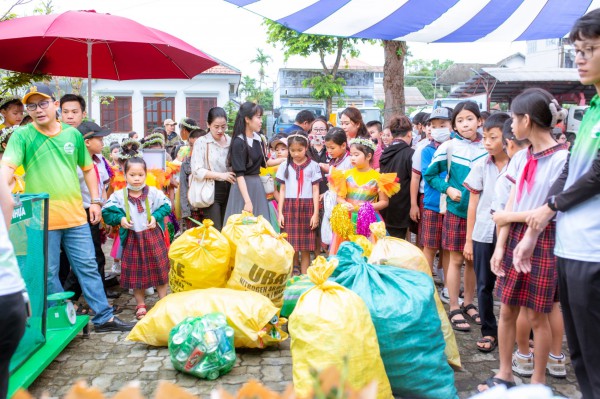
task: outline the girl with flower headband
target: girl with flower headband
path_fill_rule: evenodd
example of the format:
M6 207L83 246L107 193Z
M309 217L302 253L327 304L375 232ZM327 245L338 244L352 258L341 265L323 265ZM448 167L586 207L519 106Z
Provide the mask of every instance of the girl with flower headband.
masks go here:
M376 149L376 144L368 138L356 138L350 141L350 158L353 168L345 171L332 167L329 177L330 187L337 195L337 202L347 208L355 225L353 234L359 233L367 236L371 235L359 226L368 219L375 221L381 221L382 219L378 212L389 205L389 197L397 193L400 189L396 173L380 173L372 168L373 157ZM340 235L334 234L330 248L330 255L335 255L343 239ZM335 232L337 220L332 220L332 226ZM367 231L369 226L365 226Z
M23 119L24 112L24 108L20 98L11 96L0 99L0 114L4 122L0 124L0 158L1 160L9 140L14 130L19 127ZM15 172L15 184L12 190L13 193L23 193L25 187L23 177L25 172L23 167L21 165Z
M319 183L322 177L318 164L309 157L309 137L304 133L297 132L287 137L288 149L288 157L280 166L276 174L276 178L280 185L278 209L278 221L280 228L286 232L288 240L295 250L294 261L295 273L306 273L310 263L310 251L317 251L316 238L317 228L319 224ZM300 271L296 268L300 260Z
M560 318L560 310L558 306L558 279L556 261L553 250L555 245L555 222L551 221L538 236L528 235L526 219L537 208L545 203L551 187L560 176L568 157L567 145L557 143L552 136L552 129L559 119L564 119L566 112L562 110L552 95L543 89L533 88L526 90L514 99L510 106L513 113L512 132L518 140L528 139L532 146L516 153L508 166L506 177L514 183L504 211L495 211L493 218L499 228L496 246L491 262L492 271L498 276L498 289L502 303L498 326L498 344L500 355L500 368L497 374L478 387L481 391L498 384L514 386L513 371L531 374L531 383L545 384L547 366L551 373L561 364L564 371L564 355L560 351L563 333L562 328L551 327L552 312ZM525 310L534 332L534 353L522 354L518 351L513 354L517 317ZM513 262L517 244L528 243L534 242L529 271ZM533 365L533 369L522 370L526 364ZM516 165L521 165L517 170Z

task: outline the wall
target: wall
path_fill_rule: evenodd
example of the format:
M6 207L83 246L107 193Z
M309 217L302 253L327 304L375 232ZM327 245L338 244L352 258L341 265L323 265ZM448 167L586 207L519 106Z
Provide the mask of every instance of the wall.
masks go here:
M230 83L234 84L236 92L241 75L200 75L191 80L180 79L115 81L107 80L97 80L93 83L92 118L100 124L100 96L132 96L132 127L134 131L143 132L144 116L143 97L175 97L175 120L179 121L186 116L186 97L212 97L217 98L217 106L224 106L230 99Z

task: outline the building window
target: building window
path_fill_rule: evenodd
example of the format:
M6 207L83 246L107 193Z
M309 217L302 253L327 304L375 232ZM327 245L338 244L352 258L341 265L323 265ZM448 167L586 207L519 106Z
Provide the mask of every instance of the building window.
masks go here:
M165 119L171 119L175 120L174 108L175 102L175 97L144 97L144 128L145 130L144 135L151 131L157 127L162 127Z
M217 106L217 99L212 97L211 98L193 97L187 97L186 100L186 115L187 117L195 120L201 128L206 129L207 123L206 119L207 117L208 111L212 108Z
M132 107L132 97L111 97L102 97L100 108L101 113L100 118L100 124L109 128L114 132L130 132L132 129L132 115L131 111Z

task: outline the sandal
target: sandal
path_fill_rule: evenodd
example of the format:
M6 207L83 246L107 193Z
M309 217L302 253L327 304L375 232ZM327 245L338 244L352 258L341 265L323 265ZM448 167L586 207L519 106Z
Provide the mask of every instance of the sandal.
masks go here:
M483 337L478 340L476 345L478 350L482 352L487 353L492 352L497 346L497 338L490 335L488 339L488 337ZM489 347L485 347L478 345L480 344L484 345L489 344Z
M464 305L464 304L460 307L465 317L466 317L474 323L481 326L481 322L479 314L477 309L474 304ZM472 315L468 313L469 310L473 310L477 313L472 314Z
M136 318L137 320L141 320L147 313L146 304L136 305L136 314L135 312Z
M464 324L468 324L468 323L464 318L464 317L460 319L453 319L453 317L459 315L463 316L463 313L461 309L457 309L452 311L451 311L448 316L451 323L453 329L457 331L464 332L470 332L471 328L470 326L466 327L459 327L459 325Z
M484 389L478 389L479 392L483 392L496 386L500 385L504 385L508 389L512 388L516 386L515 382L508 381L495 377L490 377L482 383L479 385L488 386Z
M293 270L292 276L299 276L301 275L301 271L300 266L295 266L294 265Z
M76 315L89 315L90 311L90 308L86 305L79 303L75 303L76 309Z

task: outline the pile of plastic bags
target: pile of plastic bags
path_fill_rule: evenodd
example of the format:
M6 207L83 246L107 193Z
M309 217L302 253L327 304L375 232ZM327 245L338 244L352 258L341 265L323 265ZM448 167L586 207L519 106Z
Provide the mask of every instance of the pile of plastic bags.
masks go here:
M201 317L194 318L190 317L185 319L170 331L168 347L172 363L177 370L202 378L213 380L231 371L236 361L236 355L234 345L234 330L228 326L225 315L221 313L211 313Z
M286 340L288 335L279 328L287 320L278 318L279 310L269 299L257 293L249 291L239 291L223 288L210 288L212 289L195 290L171 294L160 300L147 314L144 318L137 323L128 336L127 340L143 342L153 346L167 346L171 329L188 317L198 317L215 312L223 313L226 317L228 325L233 328L235 347L261 348Z

